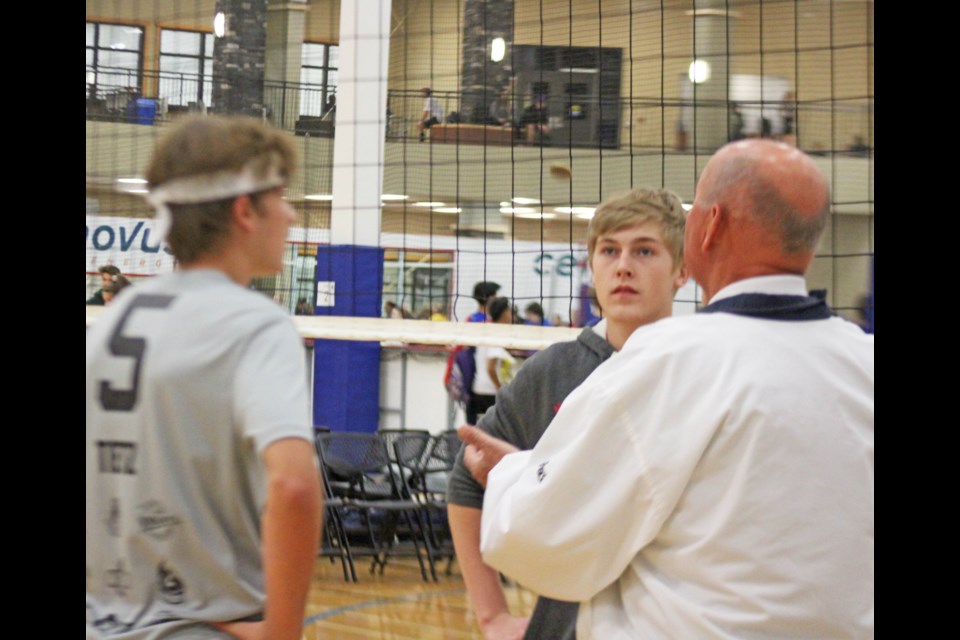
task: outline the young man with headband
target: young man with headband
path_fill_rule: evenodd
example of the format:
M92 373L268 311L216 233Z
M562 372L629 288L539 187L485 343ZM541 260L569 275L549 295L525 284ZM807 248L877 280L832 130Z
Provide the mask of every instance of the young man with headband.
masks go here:
M639 189L609 199L598 207L588 229L588 254L596 292L605 319L594 327L584 329L576 341L556 344L528 359L511 383L500 390L493 406L481 420L478 427L522 449L533 448L566 398L594 369L616 352L638 327L671 315L675 293L688 278L682 265L684 214L680 200L670 191ZM480 528L484 491L467 471L461 450L448 489L449 517L458 558L477 619L486 638L538 638L564 640L573 637L579 604L540 597L530 620L510 616L497 571L483 564L480 553Z
M299 639L319 536L322 498L313 445L301 339L287 314L268 298L247 289L251 278L278 273L294 211L282 196L294 165L294 148L286 136L249 118L202 117L183 120L158 143L147 173L151 201L181 270L145 281L116 301L88 332L86 354L86 583L87 637L143 638L175 635L179 637Z

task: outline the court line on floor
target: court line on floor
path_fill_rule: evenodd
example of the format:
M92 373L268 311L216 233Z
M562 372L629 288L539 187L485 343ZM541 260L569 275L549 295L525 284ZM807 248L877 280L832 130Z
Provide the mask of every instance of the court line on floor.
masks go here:
M422 593L363 601L349 605L338 607L312 615L305 620L304 627L319 621L350 612L395 603L414 602L439 596L443 597L457 595L463 595L467 592L465 588L451 590Z

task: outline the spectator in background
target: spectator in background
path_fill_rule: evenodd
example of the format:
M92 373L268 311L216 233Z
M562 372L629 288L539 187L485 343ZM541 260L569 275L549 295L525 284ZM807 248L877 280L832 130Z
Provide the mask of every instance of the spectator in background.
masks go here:
M514 118L513 114L512 99L510 93L509 88L505 88L496 99L491 102L489 110L489 122L496 125L507 126L512 125Z
M403 319L403 313L400 307L391 301L387 301L384 306L385 306L385 311L386 317L394 319Z
M295 315L313 315L314 309L307 300L306 297L300 297L297 302L295 309Z
M793 91L787 91L783 97L782 114L783 112L783 133L784 137L790 136L794 136L794 131L796 107L795 97Z
M768 138L772 137L772 122L769 118L762 116L760 122L760 138Z
M490 281L481 281L475 284L473 292L473 297L476 301L479 309L469 316L467 322L485 322L489 319L486 312L487 302L496 295L500 288L498 283Z
M336 94L331 94L322 109L321 116L321 120L333 119L335 118L336 108Z
M437 303L433 305L432 312L430 316L430 321L447 321L449 320L444 311L444 305L441 303Z
M129 279L122 275L116 275L111 282L102 288L101 292L104 305L109 305L119 292L132 284Z
M422 143L425 139L425 131L434 125L442 122L443 114L443 108L438 100L432 96L432 90L428 87L423 87L420 92L424 97L424 103L423 110L418 125L419 139Z
M532 104L525 109L522 116L519 124L526 141L531 143L542 142L549 131L549 115L544 96L538 94L534 99Z
M544 310L540 304L536 302L531 302L525 309L526 318L523 324L543 326L554 326L550 321L545 318Z
M515 359L502 347L477 346L476 351L476 372L472 387L470 400L466 409L468 424L476 424L477 419L493 405L497 391L512 378L512 370ZM513 324L513 317L510 300L504 297L494 297L487 306L487 315L490 322L501 324Z
M729 117L729 129L730 141L734 141L742 139L744 136L744 121L742 113L741 114L739 103L734 102L730 104Z
M122 276L119 268L113 265L104 265L99 268L99 272L102 280L102 284L101 289L97 290L90 298L86 300L86 305L104 305L105 301L103 295L103 289L115 281L115 278Z

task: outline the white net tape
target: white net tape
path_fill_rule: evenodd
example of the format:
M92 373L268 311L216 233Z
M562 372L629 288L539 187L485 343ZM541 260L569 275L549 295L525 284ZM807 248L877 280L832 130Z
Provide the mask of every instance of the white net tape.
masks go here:
M546 327L527 325L509 325L490 323L445 322L421 320L406 320L382 318L326 316L293 316L293 320L303 338L381 342L386 346L402 344L497 346L511 349L540 350L556 342L574 340L582 329L559 327ZM86 306L86 325L90 326L107 307Z

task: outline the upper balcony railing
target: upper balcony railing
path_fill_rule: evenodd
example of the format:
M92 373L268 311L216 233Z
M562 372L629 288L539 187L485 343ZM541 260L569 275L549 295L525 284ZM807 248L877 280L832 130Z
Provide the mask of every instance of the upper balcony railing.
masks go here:
M608 100L586 99L571 100L564 96L550 96L547 101L549 131L542 139L543 146L593 148L626 148L654 152L703 150L702 134L698 143L697 127L709 126L714 141L764 135L789 140L808 152L872 156L873 102L863 98L805 101L790 105L777 101L736 103L741 115L739 122L733 114L733 102L702 101L686 102L678 99L642 98ZM162 123L182 113L216 111L216 105L211 103L212 79L195 74L120 69L87 68L86 119L148 124ZM262 116L278 127L302 135L332 137L335 131L336 107L328 114L323 96L335 95L337 87L285 82L265 81L264 86ZM389 141L416 140L424 103L421 91L390 89L387 96L386 136ZM443 123L495 124L487 114L461 114L463 93L438 91L433 93L443 109ZM525 138L519 121L526 107L519 99L507 109L518 132L505 138L521 144ZM469 138L461 136L453 139L464 141ZM504 136L495 136L501 145Z

